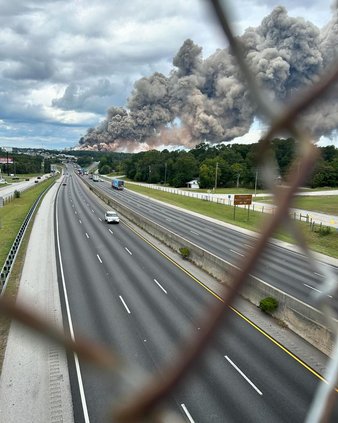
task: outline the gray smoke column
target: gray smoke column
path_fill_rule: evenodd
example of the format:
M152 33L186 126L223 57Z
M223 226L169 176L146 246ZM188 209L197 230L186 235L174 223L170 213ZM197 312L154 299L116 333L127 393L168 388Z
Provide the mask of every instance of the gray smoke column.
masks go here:
M179 145L191 147L202 141L216 143L247 134L257 112L251 101L247 88L241 79L234 59L228 49L219 50L204 60L202 56L202 48L189 39L183 43L173 60L174 68L168 77L158 73L142 78L135 83L126 108L111 107L108 111L106 119L95 129L91 128L80 141L81 147L114 151L137 151L169 145ZM259 27L247 29L239 39L243 44L245 57L259 84L270 99L283 104L317 81L323 71L338 57L338 13L334 10L332 21L320 31L315 25L300 18L289 17L285 7L278 6L264 19ZM337 90L332 90L325 103L317 103L303 118L303 125L318 137L322 135L330 135L338 126Z

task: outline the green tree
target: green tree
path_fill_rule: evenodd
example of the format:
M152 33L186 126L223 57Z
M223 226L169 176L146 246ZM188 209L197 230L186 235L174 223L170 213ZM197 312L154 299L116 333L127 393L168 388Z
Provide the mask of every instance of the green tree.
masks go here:
M236 180L236 186L239 188L241 175L243 176L245 169L245 167L240 163L235 163L230 166L233 176L232 176L234 183Z
M209 166L205 163L204 163L200 166L199 170L199 174L200 188L210 188L213 186L214 176L214 172L211 166Z
M217 168L217 187L221 186L220 182L222 173L222 169L220 165L221 160L217 157L211 159L206 159L200 167L199 175L200 185L201 188L214 188L216 181L216 166Z
M187 185L185 184L194 178L198 175L198 167L197 162L194 156L190 153L184 152L180 152L179 156L173 166L173 175L170 180L172 185L176 187L183 187Z
M99 173L103 175L105 175L111 173L111 167L107 164L103 165L103 166L99 168Z
M321 187L334 187L338 186L338 170L337 165L335 166L322 160L317 163L317 164L312 176L310 183L312 188ZM338 165L338 159L337 162Z
M51 161L49 159L45 159L44 162L44 168L43 172L46 174L51 172Z

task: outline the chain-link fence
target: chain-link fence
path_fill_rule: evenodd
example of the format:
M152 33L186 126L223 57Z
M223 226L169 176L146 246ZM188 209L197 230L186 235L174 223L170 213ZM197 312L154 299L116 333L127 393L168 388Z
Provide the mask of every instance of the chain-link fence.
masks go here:
M325 315L327 323L336 340L332 356L325 375L326 383L320 383L317 394L308 413L307 422L328 421L335 401L338 370L338 339L337 328L333 324L334 312L326 300L336 292L336 278L332 271L315 260L294 220L290 218L289 208L294 195L309 176L318 158L318 151L314 144L310 134L304 131L299 124L299 116L325 94L338 78L338 66L328 70L320 80L285 108L277 111L277 107L267 101L258 86L253 74L244 61L240 41L235 37L230 25L228 14L219 0L211 0L210 4L214 11L228 41L232 54L236 58L239 70L250 90L252 100L260 114L270 123L269 128L261 141L259 154L263 177L266 187L275 193L276 210L265 222L254 248L247 251L245 259L233 272L231 286L224 290L222 297L225 302L218 302L205 317L204 327L196 338L190 339L188 348L178 356L175 365L162 369L162 378L155 378L121 408L114 410L114 419L119 422L168 421L169 417L158 413L159 405L173 393L204 354L207 347L222 319L222 325L229 315L224 313L224 304L231 305L246 282L276 229L283 225L291 231L297 243L308 259L309 266L324 276L321 292L313 292L318 307ZM5 297L0 298L0 311L38 331L62 345L68 350L76 353L80 359L85 360L119 375L126 384L134 385L134 381L142 378L137 370L129 368L127 370L120 366L120 359L108 349L79 339L75 343L71 337L67 337L31 311L15 305ZM286 188L281 189L269 182L277 180L270 141L281 132L288 134L296 139L298 151L295 170L290 173Z

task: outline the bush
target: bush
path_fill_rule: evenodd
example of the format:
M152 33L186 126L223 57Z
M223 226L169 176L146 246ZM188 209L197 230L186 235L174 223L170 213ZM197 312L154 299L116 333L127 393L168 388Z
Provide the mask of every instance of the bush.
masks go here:
M259 307L261 310L262 311L266 313L271 313L277 309L278 307L278 302L275 298L271 297L266 297L260 301Z
M184 259L188 258L190 254L190 251L188 247L181 247L179 250L179 251Z
M15 190L14 193L14 197L16 198L20 198L21 193L19 192L21 191Z
M316 229L316 232L321 236L325 236L330 234L331 232L331 227L327 226L324 226L320 225L317 231Z

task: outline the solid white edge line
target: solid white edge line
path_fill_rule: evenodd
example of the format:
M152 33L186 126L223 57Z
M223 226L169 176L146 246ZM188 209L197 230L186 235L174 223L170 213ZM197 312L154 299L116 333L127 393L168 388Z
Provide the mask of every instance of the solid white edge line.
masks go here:
M190 413L185 405L185 404L182 403L181 406L183 410L190 422L191 423L195 423Z
M126 246L125 249L131 256L132 254L132 253Z
M167 293L167 292L159 282L155 279L154 280L154 281L162 290L166 295Z
M121 295L119 295L119 297L124 306L128 313L128 314L132 314L131 313L127 305Z
M101 264L102 264L102 261L98 253L97 256L97 257Z
M226 360L231 364L244 379L255 389L258 394L262 396L263 394L254 384L239 368L226 354L225 356Z
M56 215L57 243L59 259L62 282L64 293L69 328L72 340L75 342L74 332L70 310L64 274L60 244L59 235L58 212L58 207L56 207ZM81 401L85 423L90 423L90 422L84 389L81 372L79 361L76 353L74 353L74 358L80 394ZM57 196L57 203L59 201Z

